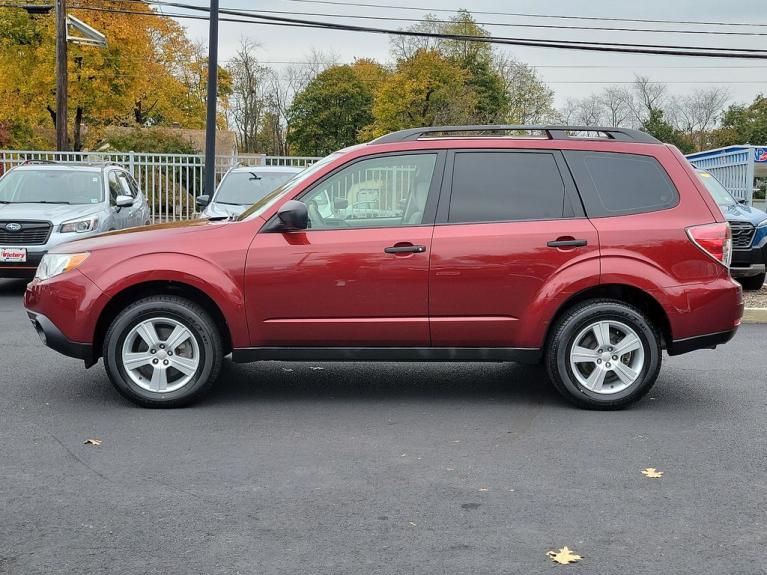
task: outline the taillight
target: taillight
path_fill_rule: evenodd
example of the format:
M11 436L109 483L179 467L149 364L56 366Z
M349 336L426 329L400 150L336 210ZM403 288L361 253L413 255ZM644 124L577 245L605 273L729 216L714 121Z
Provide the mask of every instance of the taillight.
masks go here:
M720 263L729 268L731 262L732 250L732 240L731 231L729 223L723 222L690 227L685 230L692 242L708 255Z

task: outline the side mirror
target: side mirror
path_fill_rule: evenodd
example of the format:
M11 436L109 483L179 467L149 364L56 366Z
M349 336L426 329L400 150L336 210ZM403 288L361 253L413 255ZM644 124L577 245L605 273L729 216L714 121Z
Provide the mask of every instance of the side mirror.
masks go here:
M208 195L200 195L195 198L195 203L197 208L205 208L210 202L210 196Z
M277 212L277 217L278 225L272 228L275 231L298 231L307 229L309 221L307 205L302 202L291 200L285 203Z
M746 199L739 199L737 200L738 204L743 205L747 205L747 203L748 203Z
M115 200L115 206L118 208L129 207L134 204L134 198L130 196L126 195L118 195Z

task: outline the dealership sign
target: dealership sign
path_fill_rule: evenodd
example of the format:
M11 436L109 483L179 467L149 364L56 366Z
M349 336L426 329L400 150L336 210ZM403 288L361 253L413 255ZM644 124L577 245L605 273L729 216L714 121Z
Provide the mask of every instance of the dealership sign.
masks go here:
M767 163L767 148L762 147L760 148L754 148L755 157L754 158L755 162L760 163Z

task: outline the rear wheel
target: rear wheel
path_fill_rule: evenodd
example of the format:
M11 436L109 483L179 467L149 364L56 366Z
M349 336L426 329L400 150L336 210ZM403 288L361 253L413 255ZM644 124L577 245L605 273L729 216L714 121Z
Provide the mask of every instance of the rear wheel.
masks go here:
M638 309L615 300L592 300L578 305L561 318L553 328L546 354L546 364L549 375L557 390L566 398L580 407L595 409L619 409L636 401L645 395L655 383L661 366L661 354L660 337L655 327Z
M756 291L761 289L764 285L767 274L763 273L756 276L746 277L736 279L742 285L744 290L749 291Z
M135 302L117 315L106 333L103 350L105 367L111 382L121 394L135 403L147 407L177 407L186 405L198 399L211 388L219 372L223 356L221 337L214 321L204 309L191 301L177 296L154 296Z

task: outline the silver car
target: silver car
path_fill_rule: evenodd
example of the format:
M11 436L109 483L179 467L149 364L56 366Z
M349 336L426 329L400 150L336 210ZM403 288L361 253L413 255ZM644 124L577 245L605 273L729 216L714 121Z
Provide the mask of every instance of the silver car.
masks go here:
M29 162L12 169L0 178L0 278L31 278L44 254L54 246L64 242L103 232L148 224L151 219L149 204L131 174L117 164L70 164Z
M223 177L212 199L209 195L203 195L196 198L197 209L202 209L202 216L208 218L225 218L239 215L261 198L281 186L303 170L303 167L271 166L242 166L230 169Z

